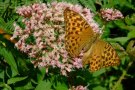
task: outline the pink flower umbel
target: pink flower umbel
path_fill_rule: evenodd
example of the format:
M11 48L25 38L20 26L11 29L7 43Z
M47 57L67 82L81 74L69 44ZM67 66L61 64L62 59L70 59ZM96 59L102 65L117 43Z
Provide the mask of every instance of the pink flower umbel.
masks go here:
M85 87L81 85L80 85L76 87L74 86L73 85L71 89L68 90L88 90L86 85Z
M94 16L90 11L90 9L84 8L78 5L73 5L68 3L62 2L56 3L58 2L53 2L50 4L45 4L41 3L37 4L33 4L29 6L23 6L17 9L17 13L22 16L23 16L22 23L24 24L25 28L20 26L16 23L14 24L15 28L15 30L12 39L17 38L19 38L19 41L14 45L21 51L27 53L32 60L32 62L35 66L43 67L47 67L47 68L51 67L56 68L54 67L60 68L61 74L66 76L67 74L67 72L71 72L74 68L78 68L76 69L82 68L82 57L76 58L71 58L68 54L68 53L65 49L65 44L64 39L65 35L64 22L64 18L63 13L65 9L67 7L77 12L83 16L87 21L95 32L101 32L98 26L93 19L93 15ZM75 89L78 90L82 90L80 89Z
M105 8L107 9L101 9L101 14L102 18L106 20L107 21L115 20L119 19L124 18L122 14L119 10L115 9L110 8L112 9Z

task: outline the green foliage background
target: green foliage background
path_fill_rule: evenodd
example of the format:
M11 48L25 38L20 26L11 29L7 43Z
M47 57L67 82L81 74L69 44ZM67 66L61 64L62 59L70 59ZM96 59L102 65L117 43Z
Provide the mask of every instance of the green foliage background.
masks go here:
M134 90L135 88L135 12L135 4L134 0L56 0L59 2L65 1L68 2L75 4L79 4L85 7L91 8L94 13L96 14L95 19L100 25L104 27L104 33L102 37L104 39L112 44L116 49L121 59L121 63L119 66L115 67L111 67L106 69L102 69L96 72L92 73L85 69L81 70L77 70L70 73L69 72L69 77L62 76L55 70L51 70L51 73L46 74L48 73L45 72L45 68L34 68L33 64L31 64L30 59L24 53L20 52L15 48L14 49L14 44L4 38L3 39L4 34L0 34L0 90L67 90L72 86L82 85L86 86L89 82L88 89L91 90ZM14 22L19 20L19 16L15 13L15 11L18 6L27 5L37 2L49 3L53 1L54 0L1 0L0 3L0 28L4 30L7 34L12 34L14 30L13 25ZM98 13L101 8L115 8L121 11L123 14L125 18L120 20L113 21L107 22L103 22L101 18L99 17Z

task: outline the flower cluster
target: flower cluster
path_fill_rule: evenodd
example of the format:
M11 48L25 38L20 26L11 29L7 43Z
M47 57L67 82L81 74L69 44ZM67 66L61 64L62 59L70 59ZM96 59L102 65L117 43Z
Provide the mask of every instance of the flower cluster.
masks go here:
M74 86L73 85L71 89L68 90L88 90L86 85L85 87L81 85L80 85L76 87Z
M64 18L63 13L65 9L67 7L77 12L83 16L87 21L95 32L99 32L100 34L100 30L97 23L95 23L93 19L93 15L90 11L90 9L84 8L78 5L73 5L68 3L62 2L56 3L58 2L52 2L51 4L47 4L39 3L33 4L29 6L23 6L17 9L17 13L21 16L23 17L22 22L23 23L24 23L25 28L22 27L16 23L14 24L15 28L14 34L13 35L11 39L18 38L19 38L18 42L14 45L21 51L27 53L32 60L32 62L35 66L44 67L48 68L50 66L56 68L54 67L60 68L61 74L66 76L68 71L69 72L73 70L71 69L78 68L82 68L82 58L78 57L74 58L71 58L65 48L64 37L65 37L64 22Z
M119 19L124 18L122 14L119 10L115 9L110 8L112 9L105 8L107 9L101 9L101 14L102 18L106 20L107 21L115 20Z

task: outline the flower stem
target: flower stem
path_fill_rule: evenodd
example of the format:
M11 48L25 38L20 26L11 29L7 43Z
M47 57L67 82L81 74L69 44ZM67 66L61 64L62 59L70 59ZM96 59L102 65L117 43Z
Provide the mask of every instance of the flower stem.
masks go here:
M120 84L122 80L123 80L126 75L129 68L132 64L134 62L129 62L127 67L126 70L124 70L120 78L119 79L112 88L112 90L116 90L116 89Z

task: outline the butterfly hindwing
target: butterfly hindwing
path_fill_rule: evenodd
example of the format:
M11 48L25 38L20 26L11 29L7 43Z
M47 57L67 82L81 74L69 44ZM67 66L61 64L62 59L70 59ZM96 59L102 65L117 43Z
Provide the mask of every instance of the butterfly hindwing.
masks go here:
M87 57L88 58L84 58L83 61L84 65L86 64L90 64L90 71L96 71L104 67L113 66L118 65L120 62L119 58L116 52L110 44L100 39L97 39L93 44L88 52L87 52L83 55Z
M104 49L102 53L102 59L103 61L101 62L104 62L102 66L105 67L118 65L120 62L120 60L115 50L114 49L109 43L105 42L103 43L106 43L104 47Z

